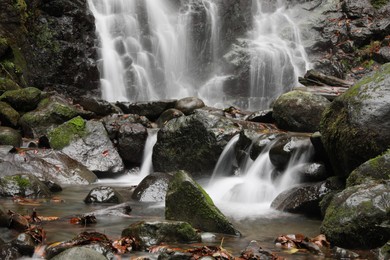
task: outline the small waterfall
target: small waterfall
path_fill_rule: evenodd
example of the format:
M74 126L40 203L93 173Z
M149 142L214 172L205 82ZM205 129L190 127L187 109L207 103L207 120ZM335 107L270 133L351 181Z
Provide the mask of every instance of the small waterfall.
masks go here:
M153 167L152 160L153 148L157 141L157 137L158 129L148 129L148 137L145 144L145 147L143 155L143 161L140 170L140 174L138 175L142 178L143 178L152 173L153 173Z
M242 174L238 176L222 177L216 172L218 165L213 176L213 181L207 185L206 190L215 202L228 213L233 216L238 218L259 215L269 212L272 200L281 192L299 183L296 173L300 165L307 162L311 156L313 151L310 149L304 150L298 149L293 152L285 172L278 172L272 163L269 156L269 152L276 140L268 144L254 162L249 156L244 160L244 164L240 166ZM232 143L231 146L225 148L224 153L227 154L235 149ZM221 159L226 163L231 165L226 165L223 167L233 167L232 161Z
M281 94L288 91L293 87L298 85L298 76L304 74L309 68L309 62L302 44L298 27L289 16L284 6L278 2L276 11L268 12L263 11L262 0L253 0L254 20L254 29L251 33L252 42L250 77L250 92L249 109L262 109L267 108L272 100Z

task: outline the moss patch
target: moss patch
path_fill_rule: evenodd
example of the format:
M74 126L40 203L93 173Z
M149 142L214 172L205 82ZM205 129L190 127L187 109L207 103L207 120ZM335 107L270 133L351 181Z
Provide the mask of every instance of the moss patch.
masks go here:
M377 9L379 9L384 6L390 1L388 0L372 0L370 1L373 7Z
M48 133L49 141L52 148L55 149L59 150L69 145L72 140L78 137L82 137L85 136L86 132L86 122L79 116L74 118L54 129Z

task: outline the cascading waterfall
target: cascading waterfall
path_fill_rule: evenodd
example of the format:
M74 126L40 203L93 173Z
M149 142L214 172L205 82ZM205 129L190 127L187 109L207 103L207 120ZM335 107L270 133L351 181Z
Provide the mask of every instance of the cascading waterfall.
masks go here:
M289 16L284 6L278 0L276 11L270 12L263 11L262 0L253 0L254 20L254 29L251 33L251 45L250 90L250 100L249 108L267 108L272 100L281 94L288 91L293 87L298 85L298 76L304 74L309 68L309 62L301 40L299 29Z
M142 178L154 172L153 171L152 156L153 152L153 148L157 141L157 137L158 129L148 129L148 137L146 141L143 156L143 161L140 170L140 178Z
M244 162L240 167L242 174L228 177L216 171L211 182L205 188L213 200L227 213L232 216L240 218L243 217L260 215L269 211L272 200L283 191L288 189L299 183L296 173L300 166L308 161L312 154L312 148L296 149L292 155L285 171L277 174L277 170L270 160L269 153L276 139L268 144L254 162L249 156L249 152ZM234 139L229 146L226 146L221 156L220 160L228 164L234 163L234 160L226 160L226 155L230 153L234 153L235 145L238 141ZM233 165L225 165L224 168L233 167ZM238 138L237 134L234 138Z

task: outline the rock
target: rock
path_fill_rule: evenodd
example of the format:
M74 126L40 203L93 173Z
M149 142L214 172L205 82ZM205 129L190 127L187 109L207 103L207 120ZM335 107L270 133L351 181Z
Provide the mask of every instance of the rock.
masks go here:
M322 140L336 175L347 176L357 167L366 161L379 155L388 149L388 145L390 142L390 108L387 103L390 98L390 64L386 64L378 71L364 78L357 83L344 94L333 101L331 105L324 113L321 123L321 128Z
M97 187L92 189L89 193L84 200L84 202L88 204L91 203L116 203L118 204L123 202L124 200L122 196L113 188L112 187L100 186L102 187Z
M257 241L253 240L252 240L246 248L246 249L241 252L241 258L246 259L250 259L248 260L254 259L252 260L259 259L275 259L276 257L273 253L267 250L261 248Z
M57 193L55 192L60 192L62 191L62 187L58 184L53 182L54 181L42 181L48 188L51 191L49 192Z
M280 96L273 104L273 116L279 128L290 131L307 132L313 132L318 131L322 113L329 106L330 102L326 98L306 92L298 91L292 91Z
M1 125L5 126L9 126L13 127L17 126L18 122L18 121L20 117L19 113L8 104L0 101L0 119Z
M151 128L152 126L151 122L144 116L140 116L135 114L126 114L122 115L118 114L114 114L109 116L104 117L101 121L102 121L109 135L110 139L114 142L118 142L119 131L122 126L122 125L129 124L142 124L144 127Z
M37 138L47 134L50 130L67 121L75 117L80 116L84 118L88 118L92 117L92 113L84 110L71 104L70 102L58 96L52 96L42 100L34 111L31 111L23 115L20 120L20 124L22 127L25 135L32 138Z
M359 254L356 253L352 251L342 248L336 246L332 249L333 257L334 257L338 259L354 259L359 258Z
M271 109L266 109L268 110L264 110L256 112L255 112L249 115L246 120L249 121L253 122L268 123L273 123L275 122L273 116L273 110Z
M192 114L193 113L195 109L201 108L205 106L204 102L200 99L195 97L187 97L177 101L174 108L182 112L186 115Z
M15 110L20 111L27 112L35 109L40 101L41 99L41 92L38 88L29 87L27 88L7 91L0 96L0 101L2 101L6 102L12 106Z
M299 167L297 175L299 175L296 177L300 178L301 182L314 182L323 181L329 177L329 175L327 172L324 164L313 162L315 163L307 163L297 166Z
M157 142L154 147L153 158L154 171L165 172L175 171L177 169L187 170L192 174L204 174L212 172L217 161L225 146L232 137L240 131L240 128L228 119L212 115L204 111L196 111L194 114L173 119L168 122L158 133Z
M150 120L155 120L166 110L172 108L174 108L176 101L177 100L159 100L161 101L141 102L134 103L124 102L117 102L116 105L126 114L136 114L141 116L145 116Z
M132 194L132 198L139 201L146 202L156 202L165 201L166 193L168 189L168 185L171 179L172 179L172 175L165 173L152 173L144 178L138 185Z
M97 181L97 176L80 163L61 152L48 149L38 149L30 150L23 150L19 153L9 153L0 159L0 170L3 175L13 175L20 172L24 172L32 174L42 181L45 181L68 185L70 184L83 185L92 183Z
M122 203L120 204L108 207L106 207L103 209L97 210L86 214L86 215L101 216L114 216L125 217L129 217L130 214L132 210L131 205L129 202L125 202L127 203Z
M18 235L16 239L15 239L10 243L15 247L16 247L21 254L25 256L33 256L35 249L36 244L33 238L30 234L24 233L22 233Z
M304 134L296 134L292 133L290 134L282 135L277 138L271 148L269 152L269 157L273 165L278 169L282 170L286 168L290 160L294 156L300 156L306 154L310 155L310 151L313 149L310 140L309 136Z
M19 252L17 248L13 246L9 243L7 243L5 244L0 246L0 259L20 259L22 256Z
M364 184L370 182L376 182L378 183L385 180L390 180L390 150L389 150L383 154L364 163L354 170L349 176L347 180L347 187L351 187L351 186Z
M362 248L367 249L381 246L388 241L390 236L389 219L388 215L390 208L388 201L390 201L390 180L380 184L370 183L350 187L339 193L334 197L326 212L321 228L321 232L326 235L330 242L335 245L348 248Z
M17 90L22 88L17 84L17 83L10 79L6 78L4 78L0 77L0 95L1 95L5 92L9 90Z
M24 197L34 197L32 198L41 197L50 197L51 193L49 190L39 179L32 175L26 174L16 174L18 175L6 176L0 178L0 196L7 197L19 196Z
M85 110L93 112L95 115L100 116L108 116L112 114L116 114L122 112L119 108L112 104L107 101L90 97L82 96L84 97L75 97L74 99L74 103L81 105L84 109Z
M141 164L143 159L143 155L148 134L147 130L142 124L136 123L125 123L120 126L118 133L118 152L121 157L125 163L130 164Z
M378 254L378 258L379 260L383 260L390 259L390 239L389 241L380 248L379 247Z
M0 126L0 145L11 145L15 147L20 147L22 143L22 138L19 132L9 127L6 127Z
M199 242L201 241L201 237L196 231L189 223L176 221L166 221L164 222L139 222L132 224L127 228L122 231L122 237L134 237L141 242L141 247L147 247L160 244L163 242L168 243L181 242L179 243Z
M330 183L325 182L321 182L313 184L304 184L287 190L281 193L272 201L271 206L274 209L292 213L304 214L308 216L317 217L321 215L319 204L321 200L325 195L331 191Z
M179 171L174 174L173 178L169 184L165 202L165 215L166 219L171 220L186 221L196 228L198 228L204 231L228 234L233 235L240 235L240 234L214 204L212 200L199 184L198 184L184 171Z
M176 118L180 117L184 115L184 113L177 109L173 108L169 109L167 109L167 110L163 112L157 120L156 122L157 124L160 128L164 126L168 121L174 118Z
M95 250L83 247L75 247L66 250L57 255L50 259L57 260L80 259L91 260L107 260L107 258L103 255L96 251Z
M77 117L54 129L48 133L50 144L53 149L61 150L65 154L84 165L90 170L96 173L105 174L111 174L120 173L124 168L123 162L110 140L106 131L102 123L95 121L89 121L85 122L81 117Z
M2 205L0 205L0 227L8 227L9 225L9 217L7 213L5 211ZM0 245L2 244L1 242Z
M24 232L29 228L30 224L26 218L17 213L12 212L8 212L10 213L8 224L8 228L13 229L20 232Z
M378 62L381 63L386 63L390 62L390 46L384 46L380 48L378 52L374 52L373 55L373 59Z

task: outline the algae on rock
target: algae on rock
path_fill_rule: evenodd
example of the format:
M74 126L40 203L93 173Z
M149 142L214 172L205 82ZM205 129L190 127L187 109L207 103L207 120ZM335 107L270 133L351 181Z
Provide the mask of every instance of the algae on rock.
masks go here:
M70 142L78 137L83 137L86 133L86 127L85 129L86 124L84 120L79 116L70 120L58 127L54 129L48 133L48 137L50 142L51 147L54 149L60 150L70 144Z

